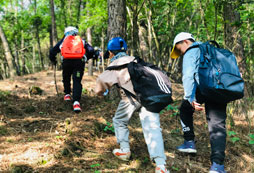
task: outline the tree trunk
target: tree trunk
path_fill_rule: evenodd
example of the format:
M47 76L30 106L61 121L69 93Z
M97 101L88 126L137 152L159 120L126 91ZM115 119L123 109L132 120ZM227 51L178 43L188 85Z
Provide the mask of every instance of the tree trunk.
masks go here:
M101 37L101 47L102 53L101 51L102 57L101 55L102 61L102 66L103 72L105 69L105 67L104 62L105 64L104 60L104 56L102 55L104 55L105 45L104 44L105 40L105 36L104 29L102 29L102 30L101 34L102 32Z
M89 76L93 76L93 59L89 59L88 62L88 74ZM87 28L86 33L87 37L87 41L91 46L92 44L92 37L91 28Z
M67 27L68 26L66 14L66 10L65 3L66 5L65 0L61 0L61 14L62 18L60 19L63 19L64 23L64 26Z
M139 52L140 52L139 49L138 44L139 46L139 39L138 35L139 31L138 28L139 30L138 23L138 0L134 0L133 5L133 6L129 7L131 8L127 7L128 14L131 22L131 53L129 53L133 56L141 56ZM131 12L132 9L132 14Z
M78 7L77 14L77 23L80 23L80 15L81 17L80 13L82 10L83 9L82 4L82 0L79 0L78 6L77 9Z
M148 36L147 35L148 39L149 53L148 61L153 62L152 56L153 58L152 45L152 29L151 24L152 26L151 20L152 14L151 10L147 7L146 8L146 15L147 19L148 31L147 30L148 34L147 32Z
M145 36L147 36L147 32L145 28L139 24L139 38L140 42L139 43L141 58L145 60L146 61L148 61L149 53L148 47Z
M3 45L3 46L5 53L5 57L8 65L9 71L9 77L14 77L15 73L15 69L12 60L13 62L13 57L11 53L9 45L4 32L1 25L0 26L0 35Z
M58 39L56 27L55 17L54 6L54 0L50 0L51 15L51 25L52 33L53 45L54 45L56 44Z
M226 2L224 2L223 7L224 27L224 37L226 47L232 51L236 55L240 70L243 74L246 72L246 64L245 60L244 53L243 45L240 33L240 23L241 23L240 19L240 15L238 11L237 10L237 0L229 0Z
M107 1L108 5L108 29L107 34L108 40L109 40L115 37L121 37L126 40L126 29L127 25L126 16L126 0L109 0Z
M35 37L37 42L38 50L39 59L41 62L41 68L44 69L44 59L42 55L40 40L39 33L39 26L41 23L41 19L38 17L37 17L34 22L35 28ZM37 0L34 0L34 5L35 3L34 10L35 16L37 13Z
M126 40L126 30L127 26L126 13L126 0L109 0L107 1L108 5L108 29L107 34L108 40L109 40L115 37L121 37ZM110 95L110 99L114 99L118 98L119 100L120 96L118 90L116 86L114 86L111 90Z
M247 69L246 60L244 55L244 51L243 44L240 33L240 27L241 23L240 18L240 14L237 10L238 5L239 7L239 2L236 0L228 0L223 3L223 8L224 28L224 37L226 47L230 50L236 55L239 68L244 77L244 79L247 74ZM247 91L249 87L247 81L246 83L246 87ZM249 92L245 92L245 95L249 95Z

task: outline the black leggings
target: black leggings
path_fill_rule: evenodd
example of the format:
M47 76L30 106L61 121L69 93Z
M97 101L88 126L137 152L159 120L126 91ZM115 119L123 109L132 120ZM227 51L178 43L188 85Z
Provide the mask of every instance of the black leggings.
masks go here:
M82 86L81 82L84 72L85 63L84 63L83 59L64 59L62 64L63 70L62 74L63 78L64 92L66 94L70 94L71 92L71 77L72 75L73 85L73 101L80 101L82 90Z
M226 116L227 118L226 112L226 108L227 104L222 104L205 101L205 105L206 117L208 123L208 127L210 136L211 152L211 162L215 162L218 164L223 164L225 156L226 138ZM193 117L194 109L191 105L188 100L183 100L183 101L180 107L180 117L183 128L184 136L183 134L184 139L188 141L190 140L194 140L195 136L193 128Z

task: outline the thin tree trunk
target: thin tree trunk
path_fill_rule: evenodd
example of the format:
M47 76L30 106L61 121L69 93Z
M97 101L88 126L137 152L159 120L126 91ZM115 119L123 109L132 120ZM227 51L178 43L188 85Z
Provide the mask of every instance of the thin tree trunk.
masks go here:
M148 47L145 36L147 36L147 31L142 25L141 27L139 23L139 41L140 39L139 45L141 52L140 50L141 56L141 58L145 60L146 61L150 60L149 59L149 52Z
M61 0L61 15L64 22L64 26L67 27L68 26L66 14L66 8L65 3L66 5L65 0Z
M11 53L9 45L4 32L1 25L0 26L0 36L2 41L5 54L6 61L8 65L9 71L9 77L14 77L15 73L15 69L12 60L13 62L13 57Z
M39 26L41 21L40 21L41 19L40 18L36 18L34 22L35 28L35 37L37 42L38 50L39 59L41 62L41 68L44 69L44 60L42 55L40 42L39 31ZM37 14L37 0L34 0L34 13Z
M104 53L105 45L104 46L105 38L104 29L102 29L101 36L101 45L102 53L101 51L102 55L101 57L102 59L102 67L104 72L105 68L105 65L104 62L105 64L104 59L104 55L103 57Z
M152 26L151 21L151 19L152 13L150 9L148 8L146 8L146 13L148 28L148 41L149 51L149 55L148 59L151 63L153 61L152 56L153 58L152 45L152 29L151 24Z
M88 60L88 74L89 76L93 76L93 59L92 58ZM87 37L87 41L91 46L92 44L92 37L91 28L87 28L86 33Z
M207 25L204 14L205 13L203 7L202 6L202 2L203 1L199 0L199 4L201 17L202 24L203 24L206 30L206 35L208 40L210 40L210 37Z
M55 45L56 44L58 39L56 27L55 17L54 6L54 0L50 0L51 14L51 27L52 31L53 45Z
M35 71L36 57L35 53L36 55L36 49L34 43L33 45L33 55L32 64L33 74Z
M80 23L80 18L81 14L80 16L81 13L80 13L82 10L83 9L82 4L82 0L79 0L78 6L77 9L78 7L77 14L77 23Z

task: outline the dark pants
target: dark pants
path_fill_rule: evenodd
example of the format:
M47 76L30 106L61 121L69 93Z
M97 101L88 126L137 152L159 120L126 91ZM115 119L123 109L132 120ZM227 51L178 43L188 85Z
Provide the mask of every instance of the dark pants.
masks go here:
M225 156L226 138L226 116L227 118L226 112L226 108L227 104L221 104L208 101L204 101L205 105L206 117L208 123L208 127L210 136L211 152L211 162L215 162L218 164L223 164ZM190 140L194 140L195 134L194 135L193 124L193 117L194 109L191 105L188 100L183 100L183 101L180 107L180 117L183 128L184 136L183 134L184 139L188 141ZM200 103L198 99L198 96L196 100ZM203 97L201 96L199 95L199 97Z
M71 92L71 77L72 75L73 85L73 101L80 101L82 90L82 86L81 82L84 72L85 63L84 63L83 59L64 59L62 65L63 70L62 74L63 78L64 92L66 94L70 94Z

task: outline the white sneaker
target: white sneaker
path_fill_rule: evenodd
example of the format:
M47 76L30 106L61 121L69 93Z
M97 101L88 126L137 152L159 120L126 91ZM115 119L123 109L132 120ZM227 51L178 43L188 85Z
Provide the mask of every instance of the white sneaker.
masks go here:
M118 158L125 161L129 161L131 154L131 152L129 151L125 152L127 151L123 151L123 149L114 149L113 152L114 155Z
M170 173L170 171L168 171L164 165L158 165L157 167L156 165L155 172L156 173Z

